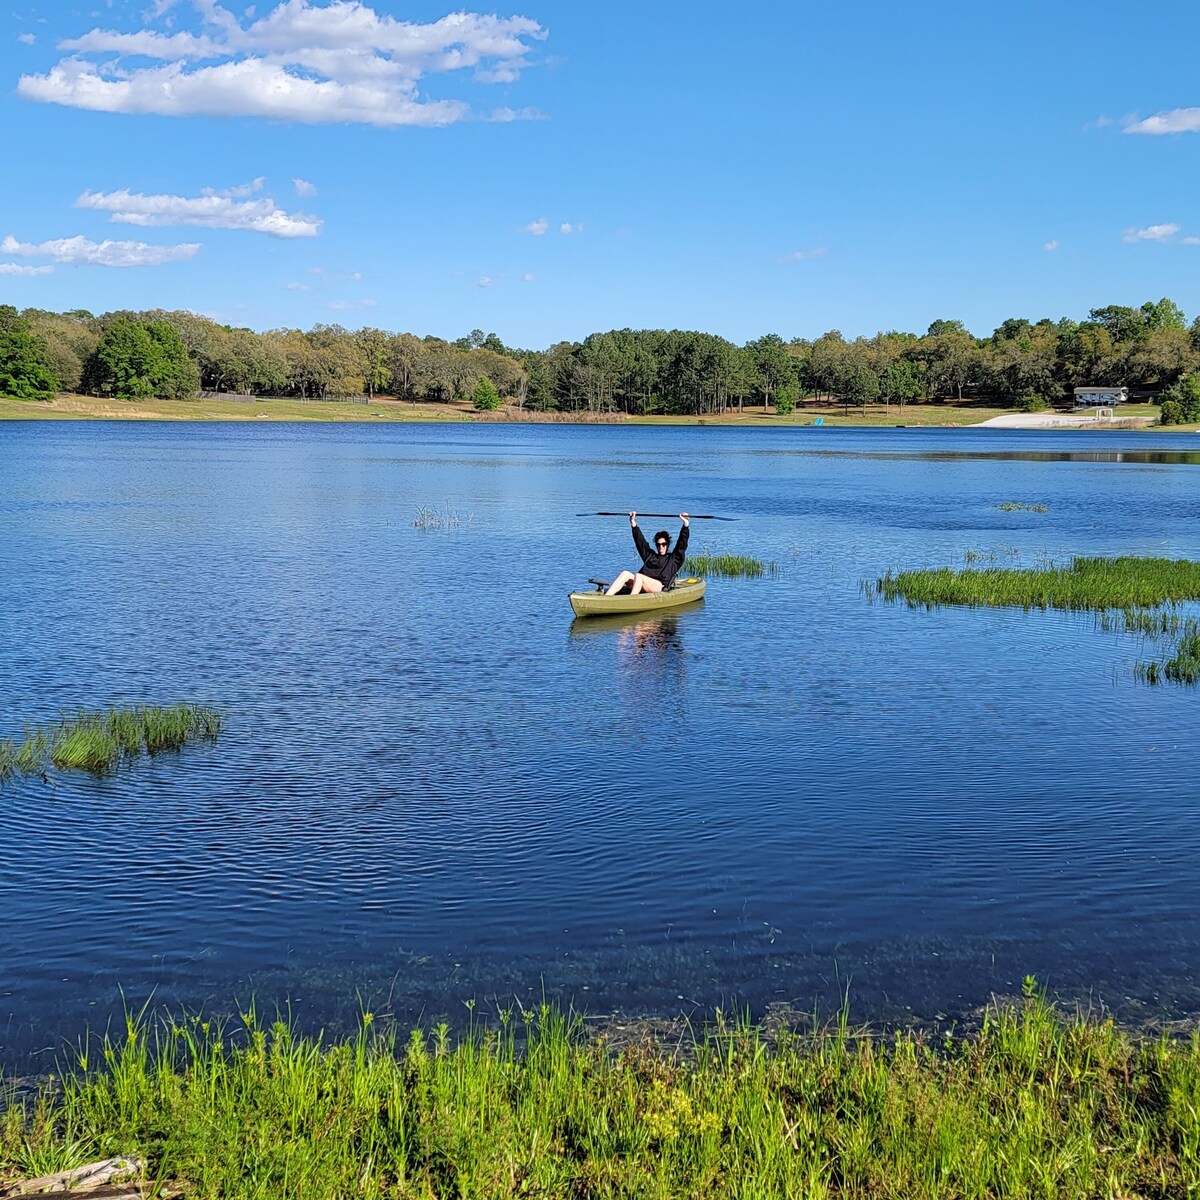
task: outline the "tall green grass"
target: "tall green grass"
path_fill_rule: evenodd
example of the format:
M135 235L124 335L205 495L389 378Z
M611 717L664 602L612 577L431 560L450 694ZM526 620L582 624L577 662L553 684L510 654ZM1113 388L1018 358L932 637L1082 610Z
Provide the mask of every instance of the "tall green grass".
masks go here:
M1187 685L1200 684L1200 622L1189 618L1180 626L1168 633L1171 640L1166 651L1160 659L1140 662L1135 666L1135 674L1146 683L1155 684L1170 682Z
M1183 560L1132 557L1102 558L1076 557L1066 565L1029 568L938 569L905 571L895 574L890 571L878 579L871 592L886 600L903 600L911 606L957 605L1088 610L1149 608L1171 602L1200 599L1200 563Z
M0 781L15 775L45 775L50 766L63 770L79 769L101 774L145 752L151 755L180 748L191 741L215 741L224 720L219 712L198 705L182 704L165 707L139 706L134 708L84 712L62 717L56 725L29 729L23 742L0 741Z
M752 557L730 553L701 553L687 557L681 574L702 577L720 576L729 577L760 577L766 574L777 574L778 566L775 562L765 563Z
M245 1013L238 1028L209 1026L194 1017L152 1027L132 1018L123 1034L83 1048L73 1071L39 1094L10 1102L0 1121L0 1178L29 1158L52 1163L56 1148L93 1147L96 1155L135 1155L146 1160L148 1177L198 1198L464 1197L859 1198L994 1198L1188 1197L1200 1194L1200 1040L1139 1039L1101 1019L1061 1015L1031 987L1022 1004L990 1007L974 1035L933 1040L912 1031L877 1037L852 1034L847 1025L772 1039L748 1023L719 1022L685 1051L648 1043L619 1051L555 1010L505 1015L498 1031L472 1030L456 1042L445 1025L401 1039L378 1033L368 1013L357 1036L330 1045Z

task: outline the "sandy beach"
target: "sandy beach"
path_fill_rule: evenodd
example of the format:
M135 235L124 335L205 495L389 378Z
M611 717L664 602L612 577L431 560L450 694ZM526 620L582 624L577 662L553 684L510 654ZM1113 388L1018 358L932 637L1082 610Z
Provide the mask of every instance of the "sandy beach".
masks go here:
M1154 425L1154 418L1145 416L1101 418L1092 411L1081 413L1069 413L1048 411L1040 413L1013 413L994 417L979 423L975 428L1034 429L1071 428L1142 428Z

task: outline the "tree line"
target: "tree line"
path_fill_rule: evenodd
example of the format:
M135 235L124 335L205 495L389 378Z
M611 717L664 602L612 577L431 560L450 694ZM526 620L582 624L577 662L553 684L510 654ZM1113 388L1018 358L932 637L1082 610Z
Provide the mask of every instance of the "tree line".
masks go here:
M368 327L353 331L335 324L260 332L229 326L186 311L113 312L97 316L81 309L62 313L0 306L0 393L35 399L63 391L127 398L187 398L202 392L315 399L387 395L406 400L440 402L474 399L480 408L506 402L535 410L714 415L755 405L787 413L804 397L824 396L850 407L924 400L978 401L1032 410L1068 400L1074 386L1121 385L1165 401L1164 419L1199 419L1200 374L1200 316L1189 324L1180 306L1165 298L1135 307L1112 305L1092 309L1084 321L1007 319L987 337L975 337L958 320L936 320L922 334L894 331L850 339L833 329L812 340L768 334L739 345L714 334L674 330L614 330L536 350L507 347L496 335L477 330L455 341Z

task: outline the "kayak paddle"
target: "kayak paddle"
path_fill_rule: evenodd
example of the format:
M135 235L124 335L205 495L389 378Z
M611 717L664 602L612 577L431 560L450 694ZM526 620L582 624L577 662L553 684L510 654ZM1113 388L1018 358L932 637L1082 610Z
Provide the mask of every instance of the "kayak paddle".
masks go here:
M727 521L735 521L735 518L705 514L689 514L689 519L709 519ZM629 512L604 512L574 514L578 517L591 516L618 516L629 517ZM648 513L638 512L638 517L667 518L679 517L679 513Z

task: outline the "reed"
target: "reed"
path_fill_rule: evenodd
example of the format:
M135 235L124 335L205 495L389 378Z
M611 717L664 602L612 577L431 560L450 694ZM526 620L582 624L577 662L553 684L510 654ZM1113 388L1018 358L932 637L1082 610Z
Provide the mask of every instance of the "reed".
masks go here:
M1161 659L1136 663L1135 675L1144 682L1154 685L1169 682L1193 686L1200 683L1200 622L1190 618L1170 632L1173 642Z
M721 1019L682 1049L648 1043L620 1051L586 1033L581 1021L551 1009L503 1013L498 1030L470 1029L456 1040L446 1025L400 1037L380 1033L368 1012L357 1035L334 1044L303 1037L283 1022L263 1023L253 1010L223 1028L193 1017L153 1024L131 1016L123 1033L80 1047L78 1061L54 1087L9 1103L0 1120L0 1178L35 1160L44 1167L85 1147L146 1160L148 1180L191 1197L517 1197L804 1197L851 1200L888 1196L943 1200L1008 1196L1059 1198L1193 1196L1200 1187L1200 1037L1141 1039L1095 1017L1062 1015L1031 985L1023 1002L989 1007L975 1034L934 1039L913 1031L878 1037L852 1032L846 1019L824 1030L767 1036L747 1021Z
M1098 615L1097 624L1103 631L1136 634L1149 638L1157 638L1178 633L1184 620L1177 610L1171 607L1149 610L1126 609L1116 613L1104 611Z
M1133 557L1101 558L1076 557L1063 567L1050 565L1028 568L937 569L885 573L870 590L871 595L890 601L904 600L911 606L957 605L1080 610L1133 609L1154 607L1174 602L1200 599L1200 563L1184 560Z
M470 514L465 518L456 510L448 506L440 511L436 506L428 507L419 505L416 515L411 522L414 527L425 531L438 530L458 529L464 525L469 526L474 518Z
M717 576L750 578L777 573L779 568L775 562L766 563L744 555L728 553L702 553L687 557L683 570L684 574L705 577Z
M62 717L56 725L28 729L23 743L0 742L0 780L16 775L45 775L50 765L61 770L86 770L100 775L113 769L122 761L134 759L144 752L152 755L180 748L190 742L216 740L224 720L218 711L189 703L165 707L139 706L134 708L84 712Z

